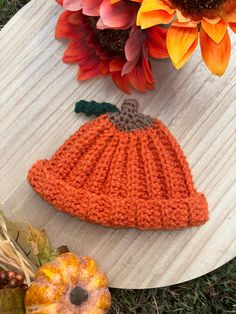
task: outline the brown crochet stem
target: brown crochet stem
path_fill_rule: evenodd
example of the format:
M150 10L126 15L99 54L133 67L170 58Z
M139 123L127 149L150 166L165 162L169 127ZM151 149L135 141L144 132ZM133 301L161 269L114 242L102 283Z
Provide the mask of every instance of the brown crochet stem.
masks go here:
M152 126L153 124L153 120L154 119L149 116L139 113L138 112L138 102L134 99L129 99L125 100L121 107L121 111L116 113L113 113L109 114L110 121L117 126L120 130L127 131L131 131L137 129L145 129Z

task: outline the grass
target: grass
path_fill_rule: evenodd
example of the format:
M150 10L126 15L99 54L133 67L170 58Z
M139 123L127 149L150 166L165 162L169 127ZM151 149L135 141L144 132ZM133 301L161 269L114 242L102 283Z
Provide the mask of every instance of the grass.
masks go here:
M30 1L28 0L0 0L0 29L4 26L13 15L24 5L28 2Z
M167 314L171 313L182 314L217 314L236 313L236 258L231 261L217 270L213 272L194 280L174 286L156 289L138 290L126 290L112 289L113 301L111 312L113 314L160 314Z
M169 287L156 289L138 290L129 290L111 289L113 300L112 306L110 314L185 314L217 314L236 313L236 258L231 261L217 270L211 273L194 280L181 284ZM28 0L0 0L0 28L2 28L7 22Z

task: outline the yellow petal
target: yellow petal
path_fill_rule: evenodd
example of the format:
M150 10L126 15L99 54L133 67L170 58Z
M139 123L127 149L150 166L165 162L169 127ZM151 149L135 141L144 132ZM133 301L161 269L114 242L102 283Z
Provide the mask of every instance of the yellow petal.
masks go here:
M180 22L188 22L192 19L190 18L188 18L183 15L181 11L177 10L176 11L177 20Z
M216 17L213 19L209 19L211 18L204 17L203 20L204 20L208 23L214 25L218 23L221 19L220 17Z
M181 27L188 28L195 28L197 27L197 23L196 23L193 21L184 22L180 22L176 20L174 20L171 24L171 26Z
M171 26L168 31L167 34L167 48L172 62L177 69L180 69L187 61L194 51L197 45L198 41L198 33L197 28L191 28L193 27L187 28L181 27Z
M216 43L220 43L223 38L224 38L227 28L227 23L222 20L216 24L215 25L207 23L207 22L203 20L201 23L201 25L204 30L212 40Z
M202 56L206 65L212 73L217 75L219 76L223 75L228 65L229 60L231 52L231 45L230 38L228 34L228 32L226 32L224 37L220 43L215 43L208 35L204 30L205 29L201 28L200 33L200 40L201 50Z
M141 26L142 29L144 29L160 24L168 24L172 21L173 17L173 16L164 11L149 11L151 12L140 13L138 12L136 24L140 26Z
M172 14L176 11L170 7L165 1L161 0L151 0L153 1L147 0L143 0L142 2L141 9L140 7L141 12L157 11L158 10L165 11L170 14Z
M142 3L137 15L137 19L136 24L140 26L143 29L159 24L169 24L172 20L174 17L175 10L171 8L170 7L167 3L161 0L153 0L155 1L144 0Z

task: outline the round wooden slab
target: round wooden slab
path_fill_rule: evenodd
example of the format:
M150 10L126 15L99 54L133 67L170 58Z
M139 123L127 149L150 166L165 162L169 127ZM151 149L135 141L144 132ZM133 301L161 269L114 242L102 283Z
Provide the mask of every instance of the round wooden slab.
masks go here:
M163 231L147 232L127 229L115 230L84 222L57 211L36 195L26 181L27 172L36 159L49 158L68 137L88 119L73 112L75 102L80 99L101 101L105 100L118 105L128 97L114 87L109 78L96 79L81 83L76 81L77 66L63 64L61 60L66 44L54 39L54 30L57 19L62 10L54 1L31 0L6 26L0 33L0 96L1 100L0 115L0 199L4 209L11 217L24 215L33 225L46 229L52 243L56 246L67 244L70 249L81 255L90 255L96 259L109 278L111 287L124 288L147 288L171 285L192 279L211 271L233 258L236 254L236 173L235 169L236 133L236 47L233 47L231 59L227 73L221 78L213 77L205 67L198 51L191 59L182 71L177 72L168 61L154 62L154 70L157 81L156 91L143 95L136 93L132 96L139 100L142 111L158 117L168 126L183 148L191 166L197 189L205 193L209 202L210 220L204 226L177 231Z

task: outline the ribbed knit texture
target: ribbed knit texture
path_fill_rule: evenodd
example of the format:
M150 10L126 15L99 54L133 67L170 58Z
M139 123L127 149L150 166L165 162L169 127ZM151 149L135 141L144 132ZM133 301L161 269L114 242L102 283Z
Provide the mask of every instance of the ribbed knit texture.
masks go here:
M160 120L144 117L142 128L140 128L140 115L133 109L126 122L131 124L129 129L125 131L123 126L124 116L121 120L122 124L116 116L116 124L112 123L114 114L109 115L105 114L85 124L63 144L50 160L37 161L28 173L28 179L35 191L58 209L87 221L113 227L134 227L140 229L173 229L200 225L208 220L208 209L207 202L203 194L196 192L189 167L182 151L174 138ZM121 111L121 115L129 107L127 101Z

